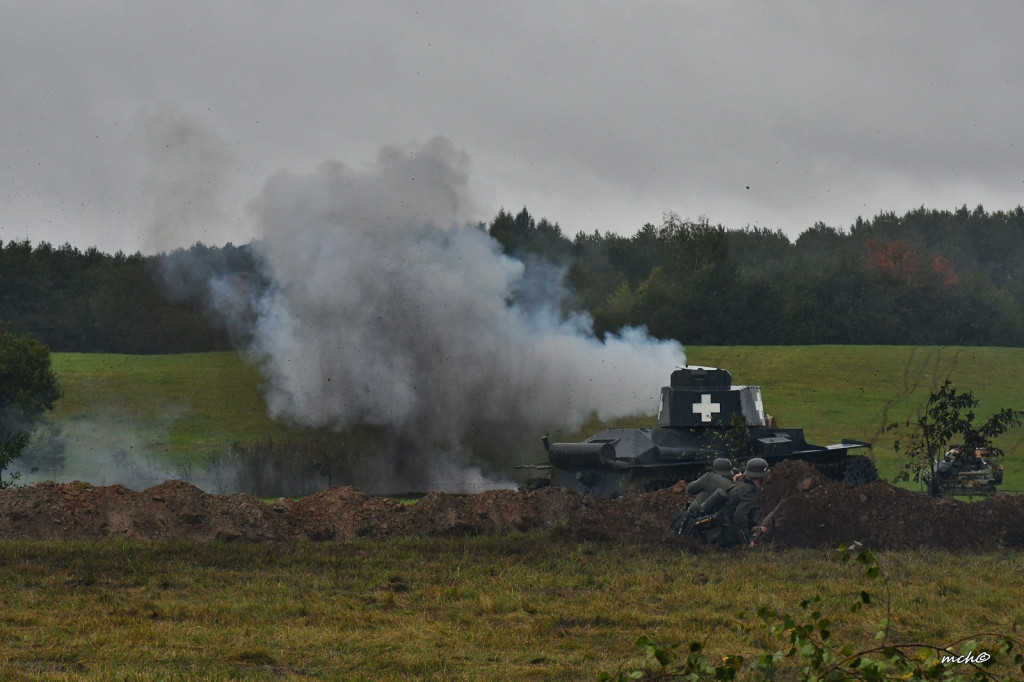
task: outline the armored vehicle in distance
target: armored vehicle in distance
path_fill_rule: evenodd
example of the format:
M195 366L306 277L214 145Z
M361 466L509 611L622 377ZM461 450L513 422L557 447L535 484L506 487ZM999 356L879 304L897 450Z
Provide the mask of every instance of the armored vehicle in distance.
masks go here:
M937 496L991 496L997 492L997 485L1002 484L1004 469L998 461L1000 452L992 448L984 448L973 450L958 445L950 448L941 461L936 463L933 477L931 481L933 494Z
M800 428L778 428L765 413L759 385L732 385L731 374L725 369L689 366L674 370L669 385L662 388L656 428L606 429L579 443L550 443L546 436L543 440L550 464L550 484L610 498L634 491L652 490L667 487L681 480L692 480L709 469L715 457L728 457L735 462L759 456L771 464L790 459L805 460L818 468L828 477L855 485L865 484L878 477L873 461L865 456L848 454L852 450L872 447L867 442L845 439L840 443L822 446L808 444Z

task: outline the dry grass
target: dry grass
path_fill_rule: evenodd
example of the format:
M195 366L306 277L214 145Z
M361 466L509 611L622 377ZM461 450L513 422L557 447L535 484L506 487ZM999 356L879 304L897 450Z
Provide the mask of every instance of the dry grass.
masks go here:
M852 614L847 607L863 588L882 593L882 584L868 582L856 566L838 564L822 551L686 554L667 546L614 546L583 543L540 532L523 535L288 545L207 544L197 545L113 541L86 543L0 542L0 675L5 679L594 679L598 673L643 664L633 643L643 633L678 642L703 640L712 654L753 652L781 647L762 629L740 632L761 604L798 615L800 600L820 593L841 642L870 644L885 610L879 603ZM902 552L879 555L892 577L893 638L945 645L976 632L1016 633L1024 622L1019 596L1024 590L1019 553L972 556Z

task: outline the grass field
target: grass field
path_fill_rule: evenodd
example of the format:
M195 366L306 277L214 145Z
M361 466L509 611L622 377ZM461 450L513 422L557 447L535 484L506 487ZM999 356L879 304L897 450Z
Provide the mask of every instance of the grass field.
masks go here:
M862 565L838 563L825 551L684 554L668 546L617 546L574 542L547 531L523 535L288 545L205 544L195 545L110 541L86 543L0 542L0 676L7 680L320 679L595 679L601 671L631 670L645 663L633 642L642 634L670 643L704 642L710 659L784 649L784 641L771 637L754 614L763 605L804 620L799 601L817 594L823 599L817 607L832 622L833 640L859 649L874 646L882 618L891 617L888 642L948 646L982 631L1018 636L1024 617L1019 597L1024 588L1019 555L952 556L939 553L892 552L879 555L880 566L890 575L891 615L887 610L885 584L865 578ZM856 614L849 607L864 589L876 597Z
M804 347L687 347L689 363L729 368L736 383L761 384L767 411L778 417L780 425L804 427L809 443L827 444L845 437L873 442L877 464L885 477L892 477L899 465L892 448L894 434L884 432L884 425L914 415L946 377L962 390L972 390L981 403L978 412L982 418L1003 407L1024 408L1024 349L937 347L812 346ZM270 420L265 414L259 373L234 352L162 356L138 356L87 354L54 354L53 363L66 392L53 416L65 425L79 447L114 447L176 462L199 462L211 452L223 451L235 441L252 442L311 436ZM1005 488L1024 490L1024 429L1006 435L998 444L1009 452ZM562 434L575 440L593 432L599 425L592 423L576 434ZM538 460L544 457L536 438L531 438L523 446L535 449ZM652 424L653 417L624 420L625 425ZM122 440L111 441L109 434L121 434ZM651 386L652 397L661 386Z
M57 353L52 356L53 367L65 391L55 410L54 419L63 422L119 422L135 430L148 451L186 458L228 447L236 439L284 438L292 433L286 425L273 422L267 416L260 388L262 380L257 370L234 352L170 355L128 355Z
M800 601L817 594L837 644L871 648L883 619L890 616L889 641L960 647L963 639L984 631L1022 638L1024 580L1020 551L965 555L936 552L888 552L878 555L889 585L865 579L862 566L838 563L824 550L691 554L668 545L644 546L584 543L569 539L555 527L526 534L465 538L431 538L290 545L144 543L119 540L96 542L0 542L0 678L13 680L324 679L595 679L600 672L629 671L645 664L634 640L647 634L667 643L705 642L709 658L785 649L753 616L759 606L769 606L801 620ZM759 383L764 389L766 408L784 424L804 427L811 442L826 443L845 436L874 441L882 470L896 466L883 424L911 415L946 376L981 399L980 414L1019 404L1024 351L1013 349L812 347L804 348L689 348L690 363L727 367L738 383ZM156 357L57 354L53 361L67 392L55 417L84 435L86 423L133 431L140 450L186 460L242 440L294 437L296 433L264 416L258 373L233 353ZM863 588L877 596L859 612L849 610ZM1024 453L1020 433L1002 445L1017 457ZM1008 482L1021 486L1021 469L1010 456ZM985 651L991 641L982 638L973 651Z

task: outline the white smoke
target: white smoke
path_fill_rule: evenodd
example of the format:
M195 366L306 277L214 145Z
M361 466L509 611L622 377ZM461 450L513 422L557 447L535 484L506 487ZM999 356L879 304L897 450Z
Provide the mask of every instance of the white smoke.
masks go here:
M562 318L557 304L521 306L509 302L524 269L522 263L507 257L481 227L468 190L469 159L443 137L422 145L383 147L375 162L359 169L329 161L310 174L281 173L270 179L252 209L262 235L260 249L272 286L259 302L247 338L267 380L266 400L271 416L303 425L341 430L359 423L381 426L394 436L387 452L374 453L372 470L393 479L376 487L400 489L452 488L451 470L478 476L474 463L492 470L500 463L480 461L479 444L501 451L502 465L538 459L538 438L545 428L578 428L594 411L603 419L655 411L658 389L685 359L678 343L656 341L635 328L601 341L593 336L587 317ZM561 281L550 281L550 291L561 291Z
M152 446L152 440L168 440L174 424L184 413L170 405L158 418L143 423L116 407L96 405L88 418L77 417L44 426L35 436L23 455L12 465L12 472L18 475L18 484L30 484L46 481L62 483L82 481L97 485L122 485L137 490L142 490L170 479L186 479L209 492L236 492L228 489L238 484L233 480L222 482L216 479L224 472L210 468L194 471L189 467L176 467L168 464L166 457Z

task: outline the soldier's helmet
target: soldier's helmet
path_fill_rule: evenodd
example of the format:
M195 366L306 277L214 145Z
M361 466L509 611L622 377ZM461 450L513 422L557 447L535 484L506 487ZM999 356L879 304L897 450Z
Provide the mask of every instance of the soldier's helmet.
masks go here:
M726 458L715 458L712 468L714 472L730 478L733 474L732 464L730 460Z
M747 462L744 476L748 478L765 478L769 472L768 464L767 461L761 458L752 458Z

